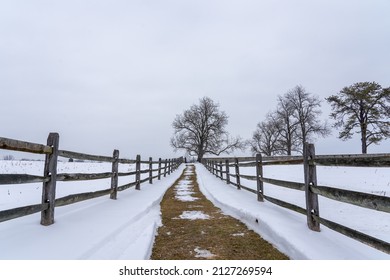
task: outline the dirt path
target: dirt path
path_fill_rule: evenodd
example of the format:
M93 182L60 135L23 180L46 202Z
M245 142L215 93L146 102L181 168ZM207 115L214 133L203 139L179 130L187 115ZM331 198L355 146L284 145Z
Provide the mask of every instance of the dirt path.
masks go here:
M241 222L229 216L223 214L220 209L215 207L200 191L197 183L194 165L188 165L181 176L175 183L166 193L161 204L162 210L162 220L163 226L159 228L158 234L156 238L152 254L151 259L182 260L207 259L234 260L235 259L247 260L264 259L268 260L281 259L289 259L285 255L280 252L254 232L250 230Z

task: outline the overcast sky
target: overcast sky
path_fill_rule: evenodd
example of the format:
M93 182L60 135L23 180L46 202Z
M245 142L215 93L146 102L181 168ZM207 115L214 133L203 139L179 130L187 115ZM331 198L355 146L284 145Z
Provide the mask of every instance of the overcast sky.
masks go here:
M220 104L220 108L229 115L228 129L233 136L239 135L245 139L250 138L258 122L263 120L266 114L276 106L276 98L299 84L323 100L323 120L328 119L330 108L324 98L337 93L345 86L364 81L376 81L384 87L390 86L390 0L318 0L267 0L88 0L33 0L0 0L0 91L1 117L0 136L45 144L49 132L60 132L60 148L94 154L111 155L114 148L120 150L122 157L134 158L136 154L157 157L179 156L183 153L174 154L169 144L173 132L172 123L175 117L204 96L208 96ZM347 143L337 139L338 132L328 138L316 140L317 153L360 153L358 138ZM369 148L369 152L390 152L389 140L378 147Z

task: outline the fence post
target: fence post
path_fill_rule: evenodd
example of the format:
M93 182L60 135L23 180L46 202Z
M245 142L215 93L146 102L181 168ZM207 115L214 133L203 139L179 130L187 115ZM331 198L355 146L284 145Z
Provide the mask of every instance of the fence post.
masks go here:
M239 189L241 189L240 181L240 177L239 166L238 158L235 158L235 165L236 177L237 189L241 190Z
M162 160L163 159L159 158L158 169L158 180L161 180L161 172L162 164Z
M307 222L308 226L311 230L316 231L320 231L320 223L315 220L313 216L319 217L319 212L318 195L312 192L311 187L317 185L316 166L312 163L315 158L315 148L313 144L305 143L304 150L304 165L305 187L306 202Z
M138 190L140 190L140 184L141 172L140 174L141 165L140 160L141 162L141 157L142 156L138 155L136 157L136 185L135 189Z
M226 159L225 163L226 165L226 178L227 184L230 184L230 176L229 163L229 159Z
M119 150L114 150L113 153L113 158L114 160L112 164L112 168L111 185L111 191L110 198L116 200L117 198L118 177L118 164L119 154Z
M168 175L172 174L171 173L171 159L169 159L168 162Z
M152 157L149 157L149 183L152 184L153 184L153 173L152 169L153 169Z
M263 174L262 155L260 154L256 154L256 167L257 183L257 187L258 201L264 201L264 197L263 180L262 182Z
M43 183L42 194L42 204L48 203L48 209L41 211L41 224L46 226L50 225L54 223L55 198L56 188L57 166L58 153L59 141L59 133L50 133L47 140L47 145L52 147L52 153L46 155L45 160L44 173L43 177L50 177L49 181Z
M223 174L222 165L222 161L220 161L220 172L221 180L223 180Z
M167 161L169 160L165 159L164 164L164 177L166 177L167 171Z

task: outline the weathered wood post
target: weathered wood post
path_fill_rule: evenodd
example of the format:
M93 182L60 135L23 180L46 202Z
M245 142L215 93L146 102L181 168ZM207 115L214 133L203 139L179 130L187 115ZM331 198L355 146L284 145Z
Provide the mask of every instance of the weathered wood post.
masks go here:
M141 157L142 156L138 155L136 157L136 185L135 189L138 190L140 190L140 186L141 172L140 174L141 166Z
M118 177L118 166L119 154L119 150L114 150L113 153L112 173L111 178L111 191L110 198L116 200L117 198Z
M162 160L163 159L159 158L158 169L158 180L161 180L161 174L162 164Z
M50 225L54 223L55 198L56 190L57 164L58 157L59 137L59 133L50 133L47 140L47 145L53 148L51 154L46 154L45 161L44 172L43 176L50 178L48 182L43 182L42 195L42 204L48 203L48 209L41 211L41 224L46 226Z
M258 201L264 201L264 197L263 180L262 182L263 174L262 155L260 154L256 154L256 167L257 185L257 190L258 198L257 196Z
M168 175L172 174L171 173L171 166L172 162L170 158L168 161Z
M153 184L153 168L152 157L149 157L149 184Z
M227 184L230 184L230 176L229 163L229 159L226 159L225 163L226 165L226 178Z
M238 158L235 158L235 165L236 179L237 189L241 190L239 189L241 189L240 178L239 163Z
M167 171L167 161L169 160L165 159L164 164L164 177L166 177Z
M220 168L219 172L220 170L220 177L222 181L223 179L223 172L222 167L223 169L222 161L220 161L219 170Z
M318 195L312 192L311 187L317 186L316 167L314 163L315 155L315 148L313 144L305 143L304 150L304 165L305 187L306 202L307 222L308 226L311 230L316 231L320 231L320 223L316 221L313 217L319 217L319 210Z

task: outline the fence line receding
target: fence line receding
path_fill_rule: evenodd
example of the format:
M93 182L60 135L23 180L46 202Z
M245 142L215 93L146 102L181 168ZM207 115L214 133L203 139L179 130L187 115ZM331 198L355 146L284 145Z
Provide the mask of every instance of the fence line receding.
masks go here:
M384 252L390 255L390 243L379 239L337 223L320 217L320 211L318 201L318 195L334 200L378 211L390 213L390 197L371 194L337 188L329 186L321 186L317 185L317 175L316 166L337 166L360 167L390 167L390 154L350 155L315 155L315 149L313 144L305 144L304 156L285 156L263 157L260 153L253 157L217 158L204 158L203 163L207 169L219 178L236 187L256 194L259 202L266 200L277 205L307 216L307 224L310 229L314 231L320 231L320 224ZM304 170L304 183L281 180L264 177L263 167L271 165L296 165L303 164ZM267 196L264 192L264 183L300 191L304 192L305 196L306 207L304 208L282 200L282 198L278 198ZM256 168L255 175L241 174L240 167L252 167ZM257 181L257 189L250 188L241 183L241 179ZM234 168L235 172L231 173L231 168Z
M152 184L155 179L160 180L162 176L165 177L173 172L183 161L182 157L171 159L163 159L153 160L151 157L146 160L141 160L141 156L137 155L135 160L129 159L119 158L119 150L114 150L112 157L107 156L93 155L70 151L59 150L59 133L50 133L46 145L0 137L0 149L32 153L45 155L44 172L43 176L39 176L27 174L0 174L0 185L11 184L43 183L42 194L42 200L40 204L30 205L0 211L0 222L1 222L41 212L41 225L50 225L54 223L54 213L55 207L63 206L103 196L109 195L111 199L117 199L117 193L133 187L141 191L141 184L147 182ZM58 157L71 159L104 162L108 162L112 163L112 168L111 172L97 173L85 174L87 173L65 173L57 174L57 167ZM111 188L97 191L73 194L58 198L55 196L56 190L56 183L59 181L82 181L91 180L106 179L111 178ZM132 172L118 172L118 168L119 164L135 164L136 169ZM117 177L135 175L135 181L119 186ZM147 178L141 179L141 174L148 174ZM149 167L143 169L141 164L146 165Z

